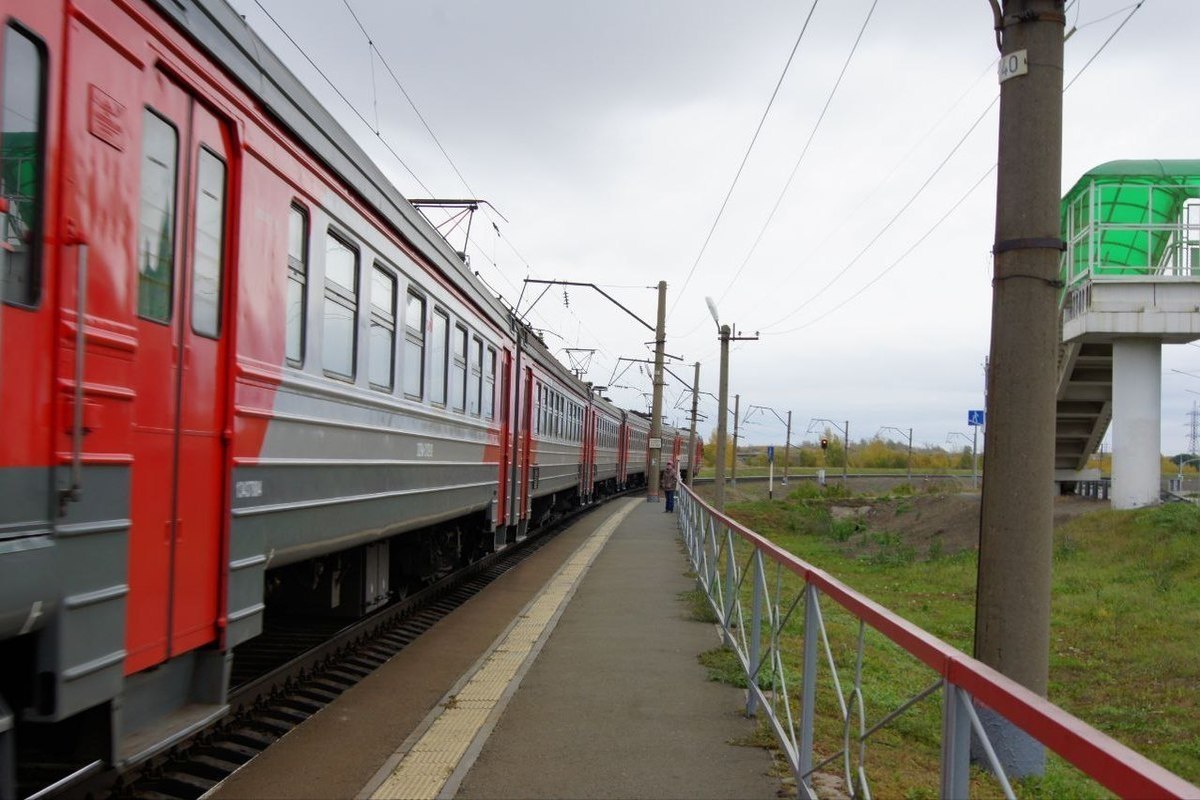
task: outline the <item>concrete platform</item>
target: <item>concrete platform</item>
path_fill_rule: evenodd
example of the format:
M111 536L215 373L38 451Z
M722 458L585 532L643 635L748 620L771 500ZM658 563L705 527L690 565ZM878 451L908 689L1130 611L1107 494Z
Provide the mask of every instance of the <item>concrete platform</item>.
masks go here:
M641 498L613 502L583 519L507 577L470 602L216 790L216 796L312 797L316 796L514 798L579 798L778 797L781 781L769 775L771 759L765 750L733 744L752 735L756 723L741 716L744 692L709 681L696 656L720 643L713 626L693 620L681 594L693 588L673 516ZM475 663L462 663L473 651Z
M688 576L674 515L663 514L661 504L642 502L616 531L596 560L459 788L458 798L622 798L777 797L779 781L767 775L772 762L765 750L730 744L753 734L754 723L740 714L744 693L709 681L696 656L720 643L712 625L693 621L679 595L695 587Z

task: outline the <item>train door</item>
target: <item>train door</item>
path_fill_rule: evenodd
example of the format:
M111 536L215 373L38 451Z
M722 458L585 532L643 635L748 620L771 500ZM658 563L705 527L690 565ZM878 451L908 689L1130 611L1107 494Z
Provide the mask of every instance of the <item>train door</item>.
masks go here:
M521 434L521 442L519 450L519 469L520 479L518 493L520 500L520 510L513 523L518 525L517 536L518 540L524 537L528 526L528 518L531 508L531 488L533 473L531 466L533 457L532 446L532 437L534 414L534 376L532 368L526 367L521 408L522 422L520 426Z
M217 639L225 493L224 446L227 323L224 298L232 150L228 127L194 97L159 71L148 84L141 120L140 201L133 297L138 345L134 383L138 399L133 427L134 468L127 632L127 672L134 672Z

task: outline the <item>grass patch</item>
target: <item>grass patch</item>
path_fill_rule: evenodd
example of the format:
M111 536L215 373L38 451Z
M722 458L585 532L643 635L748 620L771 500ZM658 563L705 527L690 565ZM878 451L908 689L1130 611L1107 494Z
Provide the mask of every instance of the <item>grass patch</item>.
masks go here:
M701 622L714 624L719 621L709 602L705 593L698 588L679 593L678 599L685 604L690 619Z
M1200 660L1195 656L1200 625L1200 509L1183 503L1129 512L1099 511L1080 516L1054 532L1050 699L1092 725L1194 783L1200 782ZM802 484L785 501L730 504L728 512L756 531L965 652L972 648L977 554L972 550L947 555L935 538L920 555L901 535L874 531L858 517L831 518L829 496ZM867 761L873 795L881 797L935 797L941 717L940 693L934 693L872 737ZM862 683L867 725L871 725L938 677L884 637L867 629ZM1019 795L1036 797L1106 797L1106 792L1060 759L1050 757L1045 777L1022 782ZM832 603L822 605L834 661L847 693L854 677L858 623ZM841 748L842 724L823 653L817 711L817 759L832 755ZM781 637L790 656L789 680L799 680L802 612L795 615ZM986 775L972 777L972 796L994 797L997 788ZM732 653L724 663L716 655L709 671L732 668L746 685Z

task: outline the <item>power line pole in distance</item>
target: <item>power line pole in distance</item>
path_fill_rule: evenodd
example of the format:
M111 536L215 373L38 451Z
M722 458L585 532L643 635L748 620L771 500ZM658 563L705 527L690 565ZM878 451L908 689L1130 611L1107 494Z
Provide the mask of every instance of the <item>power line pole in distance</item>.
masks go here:
M706 297L706 302L719 331L721 346L718 403L718 421L716 458L714 472L714 506L719 512L724 512L725 472L725 463L728 407L728 375L729 341L757 340L759 335L738 337L729 325L721 325L716 306L712 299Z
M696 456L696 430L698 414L698 405L700 373L700 362L694 362L694 369L693 393L688 450L689 468L686 482L689 487L694 486L695 473L699 470L700 460Z
M659 499L660 479L659 475L662 447L662 399L664 383L665 326L666 310L666 281L660 281L657 288L658 292L657 317L655 335L655 348L650 439L650 464L647 500L656 503Z

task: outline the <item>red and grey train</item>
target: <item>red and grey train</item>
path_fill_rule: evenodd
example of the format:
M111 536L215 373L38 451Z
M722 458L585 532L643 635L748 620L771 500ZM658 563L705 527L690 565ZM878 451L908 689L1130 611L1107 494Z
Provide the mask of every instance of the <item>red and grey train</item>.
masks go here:
M223 0L0 0L5 27L0 45L0 265L3 277L0 348L0 796L12 794L17 739L24 736L71 746L73 758L121 764L141 761L224 712L233 648L259 634L272 608L357 616L404 590L515 539L556 512L645 481L649 420L592 395L470 272L462 260ZM664 449L687 471L686 433L664 427Z

